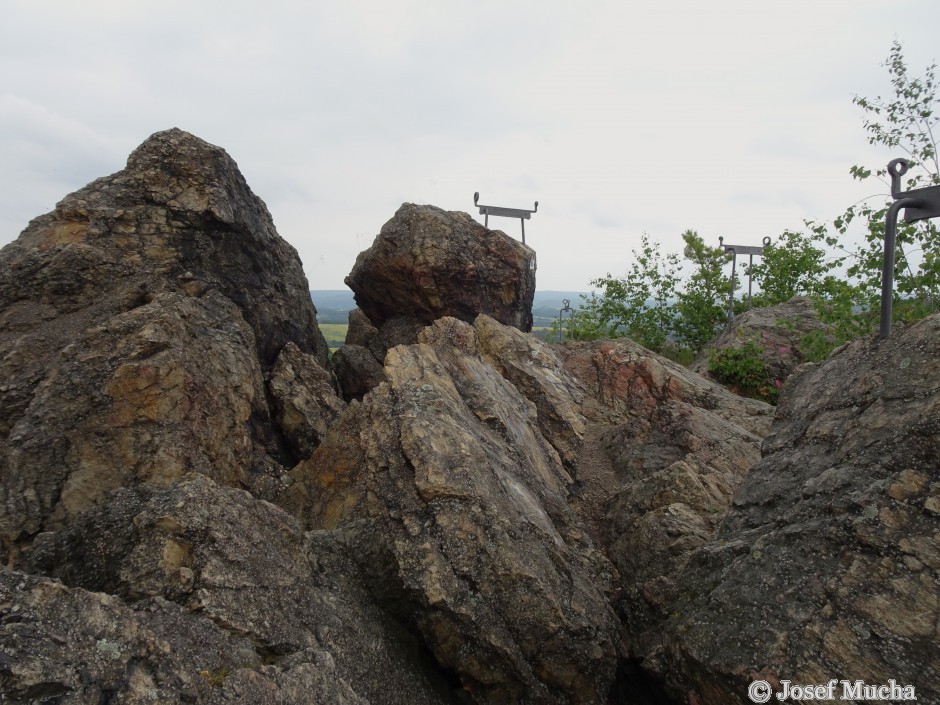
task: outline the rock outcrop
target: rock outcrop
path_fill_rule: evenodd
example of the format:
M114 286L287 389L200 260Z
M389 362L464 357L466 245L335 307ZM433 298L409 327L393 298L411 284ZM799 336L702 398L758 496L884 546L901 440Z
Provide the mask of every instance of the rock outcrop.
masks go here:
M795 297L789 301L773 306L751 309L734 318L729 326L707 346L706 352L699 356L690 366L691 370L709 377L709 355L726 350L740 348L749 343L756 345L762 352L761 356L772 383L783 383L796 368L806 360L804 339L811 334L825 340L830 334L830 327L820 320L811 299L804 297Z
M334 377L320 366L312 355L302 352L294 342L288 342L278 356L269 374L268 388L273 401L275 422L299 457L308 457L321 442L327 431L345 409L345 405L336 394Z
M773 406L745 399L626 340L550 345L528 334L535 263L533 251L456 213L404 205L350 274L362 310L351 313L348 343L329 364L296 254L276 236L269 216L223 151L176 130L157 134L132 155L125 170L72 194L0 253L0 531L6 566L0 569L0 700L7 702L113 702L545 705L711 705L746 702L750 681L827 683L830 678L914 684L921 703L940 699L938 575L940 571L940 315L897 332L885 342L857 341L820 366L801 366L785 386L772 428Z
M613 578L612 568L591 540L566 502L571 480L554 448L539 431L537 408L480 356L477 333L468 323L444 317L421 334L419 344L392 348L385 358L387 380L348 411L309 460L294 470L294 482L281 501L313 529L339 529L348 539L378 601L417 630L438 662L451 671L476 701L488 703L601 703L614 680L618 645L617 623L605 593Z
M335 351L332 358L332 363L337 382L343 397L346 401L360 400L369 392L386 379L383 367L382 361L377 359L370 349L361 345L347 344Z
M436 705L455 703L450 688L422 656L418 642L375 606L365 589L341 537L325 532L306 533L287 513L242 491L219 486L204 476L192 473L165 489L146 484L112 493L107 504L85 513L67 528L38 536L30 555L29 571L59 579L62 583L10 571L0 571L0 668L6 684L5 695L14 702L56 696L78 703L97 703L106 696L128 702L279 703L380 703Z
M167 483L192 470L267 497L276 494L285 471L310 450L341 403L324 387L326 371L286 380L287 355L305 365L328 366L327 352L296 251L278 236L265 205L249 189L233 161L224 151L178 129L154 135L130 155L125 170L95 181L62 200L53 212L33 220L19 238L0 252L0 534L7 561L15 560L18 546L40 531L61 527L116 488L141 481ZM329 411L319 421L313 418L318 398ZM301 392L308 379L318 388Z
M465 213L445 211L435 207L403 204L393 218L384 225L371 247L360 254L345 282L355 294L357 304L374 326L382 331L387 349L401 343L413 343L420 329L442 317L451 316L471 323L481 313L524 331L531 331L536 261L534 250L499 231L488 230Z
M364 573L372 576L373 591L396 613L410 615L438 660L456 673L481 702L595 702L611 684L614 655L621 661L617 687L629 692L651 685L641 675L623 675L655 649L674 600L679 596L677 580L693 550L716 537L718 526L749 466L758 459L761 437L768 431L772 406L742 398L628 341L554 347L481 314L472 326L442 318L419 336L419 344L394 348L386 356L385 373L388 379L355 404L311 458L296 469L294 483L281 502L313 528L338 528L355 537ZM581 575L587 583L601 586L625 626L620 643L606 632L609 616L598 593L560 576L553 566L565 566L561 576ZM561 658L546 662L545 624L551 624L558 649L583 675L564 689L557 669ZM594 661L586 645L565 632L576 628L600 645L606 661ZM561 603L593 605L593 623L584 613L558 612L557 593L568 596ZM505 625L526 622L525 638L505 635ZM501 635L495 652L490 641L479 644L485 632ZM599 557L604 547L620 575ZM514 583L524 574L525 598Z
M622 593L617 605L627 638L628 654L639 662L660 644L661 629L686 586L679 578L694 550L715 538L732 496L760 455L761 442L769 427L774 409L763 402L742 398L627 339L592 343L571 343L556 348L566 370L583 384L586 398L593 402L582 407L590 423L579 464L580 495L574 503L596 529L600 541L619 572Z
M832 678L885 686L890 680L915 686L918 702L940 702L940 582L940 315L895 332L884 342L867 339L850 343L822 365L802 367L786 385L761 459L741 484L717 538L694 553L681 579L688 588L664 637L658 665L678 696L703 705L746 703L748 682L760 679L778 688L782 679L798 683L827 683Z
M345 340L345 345L355 345L366 348L379 364L383 363L389 345L383 340L380 332L360 309L356 308L349 311L347 332Z

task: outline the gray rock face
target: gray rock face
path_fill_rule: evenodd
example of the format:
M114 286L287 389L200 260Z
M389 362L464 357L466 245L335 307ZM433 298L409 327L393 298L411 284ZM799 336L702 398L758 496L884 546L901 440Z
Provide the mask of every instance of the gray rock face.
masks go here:
M305 366L329 364L297 253L277 235L264 203L250 192L234 162L224 151L177 129L155 134L129 157L127 169L92 183L61 201L53 212L32 221L20 238L0 251L0 539L7 561L15 562L19 547L40 531L62 527L82 511L103 501L110 490L139 481L167 483L193 470L222 482L247 488L260 496L274 496L288 467L309 450L328 421L328 411L315 421L311 405L337 412L342 404L318 387L303 393L304 384L320 385L318 374L295 373L289 385L284 379L285 356L269 390L264 383L288 342ZM303 414L290 404L300 399L306 406Z
M360 400L369 392L386 379L385 373L381 362L377 361L370 350L360 345L346 344L333 354L332 363L343 398L347 401Z
M345 345L356 345L367 348L378 363L383 364L388 345L383 342L380 331L374 326L360 309L356 308L349 312L347 334L345 340Z
M393 347L387 354L385 368L388 383L378 386L359 404L353 404L311 458L294 470L295 481L281 501L313 528L339 528L347 536L377 598L417 629L438 661L457 674L463 686L479 703L603 703L614 676L618 641L616 621L605 594L614 572L590 540L566 501L571 480L555 450L538 429L536 408L479 355L477 336L471 325L446 317L423 332L419 345Z
M896 332L887 342L854 342L821 367L802 366L786 385L769 438L772 406L740 397L626 340L550 346L525 333L534 284L533 251L458 214L406 204L352 271L365 312L352 314L348 342L328 369L300 266L225 153L177 130L155 135L130 157L127 169L71 195L0 253L0 531L6 567L0 569L0 694L4 702L249 703L560 705L615 703L709 705L746 702L749 681L826 683L831 677L914 684L921 703L940 700L938 575L940 571L940 316Z
M826 684L832 677L882 686L890 680L916 686L918 702L940 702L940 590L940 550L940 315L893 333L887 341L861 340L847 345L823 365L802 367L787 383L762 458L741 485L717 538L694 553L682 578L687 591L667 632L658 665L677 693L706 705L747 702L746 689L752 679Z
M300 458L307 458L319 444L329 428L345 409L345 405L337 395L333 377L321 367L313 356L303 352L292 342L288 342L281 351L269 375L268 388L274 402L276 422Z
M444 316L452 316L470 323L482 312L505 324L529 331L532 325L532 304L535 288L535 253L527 246L498 231L487 230L465 213L444 211L436 207L404 204L390 221L386 223L370 248L360 254L345 283L355 292L356 303L376 328L397 317L413 320L410 330L406 321L398 321L397 333L384 331L387 348L402 343L413 343L418 330Z
M774 408L762 402L743 398L626 339L613 341L569 344L556 348L567 372L580 381L585 391L584 413L589 422L586 443L582 446L579 476L583 483L576 505L592 522L609 558L619 571L622 591L618 606L631 657L641 660L657 649L662 628L687 584L679 578L693 551L714 538L736 490L760 455L761 440L767 433Z
M417 643L375 607L362 585L341 538L324 531L306 535L294 519L279 509L240 490L218 486L203 475L192 474L164 489L146 485L113 493L107 505L86 513L65 530L40 535L31 547L30 570L62 580L66 586L6 571L0 578L0 650L14 659L6 664L7 695L44 691L70 696L69 702L97 702L93 694L111 690L133 702L172 701L188 693L190 702L351 703L373 702L438 705L454 702L445 683L421 661ZM73 665L66 666L57 650L69 651Z

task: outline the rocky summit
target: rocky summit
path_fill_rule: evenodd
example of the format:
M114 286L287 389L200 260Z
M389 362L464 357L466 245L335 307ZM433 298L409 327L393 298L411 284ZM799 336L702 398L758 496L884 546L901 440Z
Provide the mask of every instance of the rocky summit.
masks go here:
M820 365L801 364L784 384L778 408L746 399L627 340L550 345L529 334L535 255L531 249L458 213L405 203L348 276L360 308L351 314L347 345L329 361L299 261L226 152L177 129L154 135L131 155L126 169L70 195L0 252L0 629L0 701L15 703L193 703L457 705L712 705L748 702L751 685L828 684L831 679L913 687L920 702L940 701L938 550L940 531L940 315L898 330L887 341L859 340Z

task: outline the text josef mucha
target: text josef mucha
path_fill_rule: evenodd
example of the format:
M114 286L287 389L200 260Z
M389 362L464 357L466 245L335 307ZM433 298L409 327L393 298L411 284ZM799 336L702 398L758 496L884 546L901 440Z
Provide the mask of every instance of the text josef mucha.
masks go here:
M774 695L778 701L895 701L917 701L914 685L902 685L890 678L887 684L872 685L860 680L853 681L832 679L827 684L796 684L788 680L781 680L778 692L766 681L759 680L751 683L748 689L748 695L754 703L767 703Z

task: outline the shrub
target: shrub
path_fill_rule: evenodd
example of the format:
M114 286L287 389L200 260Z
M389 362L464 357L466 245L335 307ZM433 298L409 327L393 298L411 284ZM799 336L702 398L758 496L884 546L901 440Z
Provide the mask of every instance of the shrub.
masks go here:
M743 346L712 353L709 360L709 371L722 383L727 385L741 395L776 404L782 383L772 378L762 358L762 348L753 341L748 341Z

